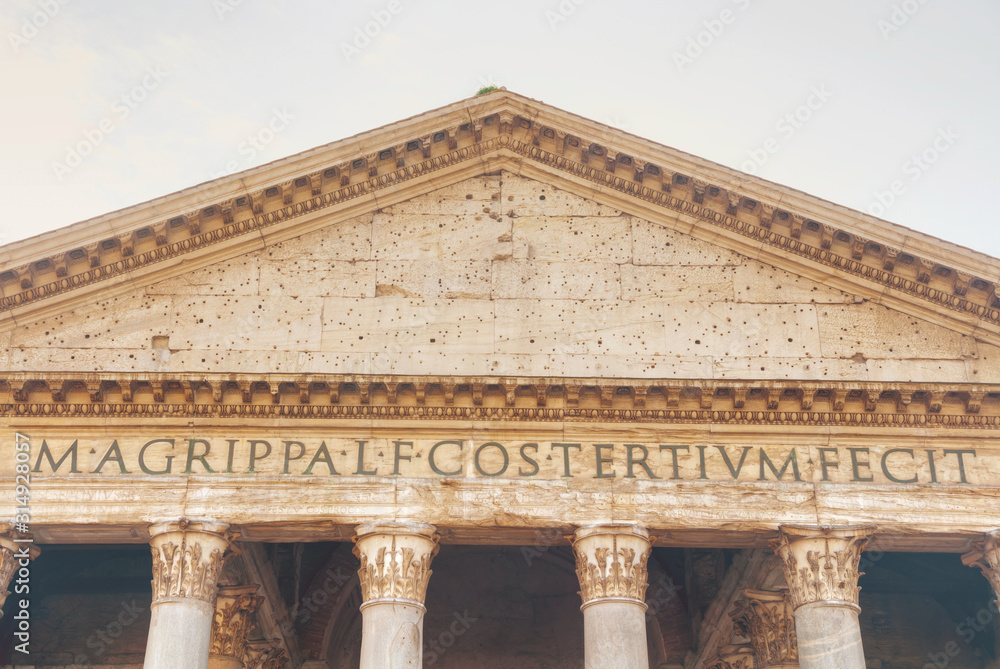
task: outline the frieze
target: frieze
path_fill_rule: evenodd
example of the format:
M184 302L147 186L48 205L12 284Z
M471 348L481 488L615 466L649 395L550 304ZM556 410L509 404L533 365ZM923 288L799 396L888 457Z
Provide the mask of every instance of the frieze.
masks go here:
M972 319L1000 326L1000 304L992 281L970 275L965 268L954 268L837 227L790 212L729 187L714 185L702 175L686 174L647 156L636 156L554 127L540 115L533 119L520 117L526 110L498 108L509 103L499 97L500 106L487 103L474 111L479 117L446 132L447 142L393 141L394 147L346 160L290 178L285 174L280 182L215 202L206 202L191 212L165 220L151 221L107 239L0 270L0 311L7 311L117 277L277 225L389 189L430 173L496 154L511 154L671 212L680 212L740 237L820 264L883 289L890 289L955 313L964 323Z
M820 483L868 485L874 490L880 487L922 485L992 486L1000 454L990 449L956 444L917 448L891 443L860 446L851 443L815 445L771 443L731 443L688 441L649 442L537 441L410 436L349 438L290 433L253 435L123 436L84 439L33 437L37 445L30 472L38 478L85 476L234 476L360 479L393 478L540 480L627 480L663 482L693 481L779 483L787 485ZM87 490L83 492L95 501L130 501L129 492ZM488 501L481 498L498 492L466 491L468 502Z

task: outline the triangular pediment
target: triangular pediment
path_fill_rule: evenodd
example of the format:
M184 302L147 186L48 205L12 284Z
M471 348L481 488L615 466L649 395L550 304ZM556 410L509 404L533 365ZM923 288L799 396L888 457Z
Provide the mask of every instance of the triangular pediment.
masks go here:
M281 356L314 356L317 370L344 373L437 373L710 378L947 378L968 383L992 380L992 345L1000 342L1000 315L993 288L1000 276L995 259L632 136L508 92L499 91L0 249L0 295L13 369L79 368L73 346L15 357L27 339L71 335L73 319L100 320L115 349L136 350L114 368L144 371L165 363L150 339L190 357L189 368L228 369L234 364L291 365ZM268 312L253 295L303 304L287 313ZM447 341L452 368L425 352ZM203 319L222 319L213 334L194 334ZM371 315L366 300L378 300L388 320ZM893 361L918 360L903 372ZM398 361L385 369L380 354ZM245 325L232 333L230 319Z
M18 326L7 335L10 370L83 372L96 367L119 373L283 373L474 377L478 376L580 378L777 379L826 381L993 382L992 346L967 335L754 258L723 246L537 180L504 171L475 177L247 251L145 283Z

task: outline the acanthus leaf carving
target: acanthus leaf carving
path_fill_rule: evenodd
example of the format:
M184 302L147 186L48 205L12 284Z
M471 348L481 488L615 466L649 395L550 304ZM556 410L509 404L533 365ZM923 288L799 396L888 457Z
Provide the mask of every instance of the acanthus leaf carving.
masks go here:
M168 598L193 598L212 604L216 598L218 577L221 573L230 539L227 526L223 524L182 520L154 525L151 529L152 575L152 587L153 603Z
M838 602L857 608L859 591L858 580L860 576L859 567L861 554L875 530L875 526L869 525L838 527L812 527L792 525L781 526L781 535L769 543L780 559L785 577L790 589L793 608L820 601Z
M381 600L403 600L423 606L429 579L432 574L431 563L438 550L438 538L432 527L421 525L372 524L361 526L355 539L354 553L362 563L358 572L362 596L365 603L375 602Z
M219 586L212 624L210 654L241 659L245 654L249 634L253 626L251 615L263 602L263 597L255 594L259 586L252 585L248 586Z
M973 550L962 556L962 560L965 565L979 568L984 576L990 583L1000 603L1000 530L986 534L983 540L973 544Z
M580 593L583 605L609 598L634 600L643 606L648 582L647 562L651 549L647 531L631 526L609 525L584 528L578 530L573 541L577 574L581 588Z
M772 592L751 590L745 590L743 599L737 601L733 610L730 614L737 632L750 640L756 669L798 665L797 641L795 624L789 591Z

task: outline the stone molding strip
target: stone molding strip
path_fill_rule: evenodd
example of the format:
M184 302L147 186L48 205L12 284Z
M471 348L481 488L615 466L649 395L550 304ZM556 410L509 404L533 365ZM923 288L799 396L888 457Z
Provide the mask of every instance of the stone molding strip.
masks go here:
M399 419L625 422L721 423L779 425L859 425L869 427L960 427L1000 429L1000 386L964 384L920 384L784 381L677 380L405 377L319 375L297 376L265 375L213 376L121 374L107 377L19 374L0 378L0 417L175 417L341 419L374 418Z

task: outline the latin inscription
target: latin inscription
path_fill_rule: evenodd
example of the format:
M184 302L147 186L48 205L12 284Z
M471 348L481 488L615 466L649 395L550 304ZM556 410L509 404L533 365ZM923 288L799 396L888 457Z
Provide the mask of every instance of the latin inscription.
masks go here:
M659 443L511 442L491 441L406 439L224 438L162 436L142 439L81 440L39 439L31 472L47 476L104 475L108 476L225 475L320 477L372 477L522 479L562 480L575 479L674 481L820 482L858 484L991 484L990 464L997 456L984 457L974 448L871 446L739 445Z

